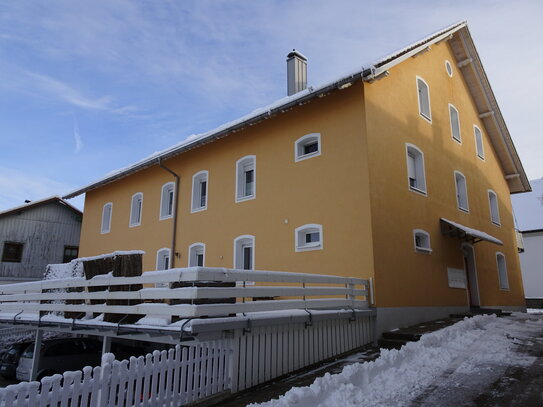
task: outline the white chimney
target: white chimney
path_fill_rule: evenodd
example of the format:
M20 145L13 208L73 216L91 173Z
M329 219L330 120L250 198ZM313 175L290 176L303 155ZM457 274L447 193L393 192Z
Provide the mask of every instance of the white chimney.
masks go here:
M302 54L294 49L287 56L287 86L288 96L292 95L301 91L307 88L307 58Z

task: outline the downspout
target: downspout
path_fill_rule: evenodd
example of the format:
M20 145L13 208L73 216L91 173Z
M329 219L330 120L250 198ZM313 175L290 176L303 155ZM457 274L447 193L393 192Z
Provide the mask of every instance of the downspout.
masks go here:
M158 162L159 166L163 169L171 174L175 179L175 194L174 198L173 219L172 241L171 244L171 254L172 252L170 268L174 268L175 264L176 253L175 248L176 250L176 240L177 220L178 206L179 184L179 176L173 171L167 167L163 165L160 156Z

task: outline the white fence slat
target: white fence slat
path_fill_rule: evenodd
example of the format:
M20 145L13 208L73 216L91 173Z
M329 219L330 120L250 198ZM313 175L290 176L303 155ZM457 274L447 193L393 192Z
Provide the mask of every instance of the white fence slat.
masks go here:
M189 353L187 367L188 371L187 380L187 384L186 399L185 399L187 403L195 400L194 393L194 387L195 387L194 383L195 381L193 377L194 372L193 365L197 365L196 352L197 351L196 347L188 347Z
M44 407L48 405L49 400L50 396L50 392L52 385L52 378L50 377L46 377L41 380L41 393L39 399L39 407Z

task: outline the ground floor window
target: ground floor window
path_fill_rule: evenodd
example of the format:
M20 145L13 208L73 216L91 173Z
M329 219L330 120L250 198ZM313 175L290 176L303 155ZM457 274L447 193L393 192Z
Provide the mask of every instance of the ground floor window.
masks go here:
M23 247L23 243L13 242L5 242L4 245L2 255L2 262L15 262L20 263L22 259Z
M78 247L76 246L65 246L64 249L63 259L63 263L67 263L74 259L78 258Z

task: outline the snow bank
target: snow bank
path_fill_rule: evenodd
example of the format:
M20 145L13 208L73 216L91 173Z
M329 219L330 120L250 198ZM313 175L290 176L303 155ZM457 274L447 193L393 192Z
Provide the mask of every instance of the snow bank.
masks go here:
M260 404L260 406L275 407L298 406L302 407L393 406L403 406L408 405L441 375L452 368L468 375L471 381L485 376L480 373L489 366L507 364L528 365L527 356L513 353L518 336L527 331L540 331L543 327L543 318L535 321L506 319L493 316L478 316L463 321L439 331L423 335L419 342L408 343L400 350L383 350L379 358L371 362L353 364L345 367L342 373L334 375L326 374L307 387L293 388L278 399Z

